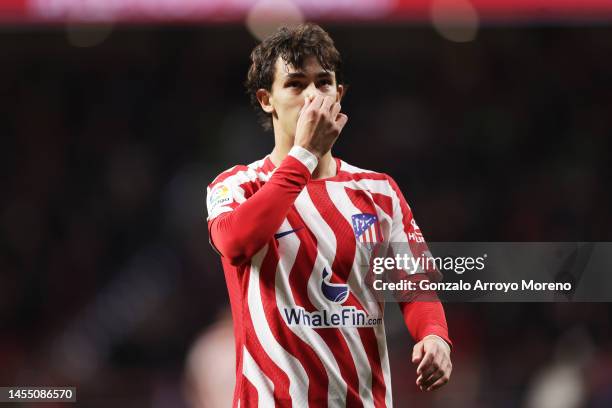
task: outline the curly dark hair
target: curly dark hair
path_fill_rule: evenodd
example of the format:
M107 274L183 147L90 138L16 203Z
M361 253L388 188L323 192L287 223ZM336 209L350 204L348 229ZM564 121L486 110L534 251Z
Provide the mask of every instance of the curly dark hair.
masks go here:
M341 56L328 33L319 26L312 23L305 23L295 26L283 26L254 48L251 54L251 64L249 68L245 85L252 104L258 112L262 126L267 130L272 129L272 116L262 110L256 96L257 90L262 89L271 90L275 72L275 64L279 56L287 63L297 68L302 68L306 58L314 55L323 69L335 72L337 84L343 84L343 76L341 68Z

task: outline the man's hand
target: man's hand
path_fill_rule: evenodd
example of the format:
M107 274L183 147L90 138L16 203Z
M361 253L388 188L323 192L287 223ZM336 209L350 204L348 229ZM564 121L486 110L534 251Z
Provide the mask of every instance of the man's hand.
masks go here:
M339 103L334 101L334 97L318 95L314 97L307 97L303 107L298 118L294 145L305 148L320 158L330 150L348 119L346 115L340 112L341 107Z
M452 369L452 364L450 358L450 347L442 338L432 335L424 337L421 341L416 344L413 349L412 362L418 364L417 371L417 379L416 383L422 391L431 391L441 387L449 381Z

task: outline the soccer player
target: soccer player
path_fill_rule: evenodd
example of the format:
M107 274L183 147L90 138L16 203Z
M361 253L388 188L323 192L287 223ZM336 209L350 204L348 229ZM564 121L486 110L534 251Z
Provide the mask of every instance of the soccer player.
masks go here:
M392 407L390 372L383 321L383 304L367 298L367 291L356 290L363 283L358 268L367 255L367 243L407 242L411 246L423 239L399 187L388 175L358 168L332 156L331 149L348 120L340 105L343 91L340 55L328 34L316 24L280 28L253 50L246 83L252 101L261 112L265 126L274 131L275 147L269 155L248 165L237 165L219 175L207 188L208 225L211 243L221 257L230 298L234 326L237 377L233 407ZM411 359L417 366L417 385L423 390L433 390L448 382L451 371L450 343L444 312L440 302L399 302L407 326L416 343Z

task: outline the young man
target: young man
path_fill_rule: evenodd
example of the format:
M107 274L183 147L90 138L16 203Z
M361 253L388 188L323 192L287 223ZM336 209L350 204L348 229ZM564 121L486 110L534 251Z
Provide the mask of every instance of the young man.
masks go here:
M275 147L268 156L247 166L238 165L220 174L209 186L207 192L208 226L212 245L220 253L229 292L235 331L237 379L233 405L243 407L392 407L390 374L383 320L383 306L356 289L363 281L359 271L366 249L358 243L408 242L420 240L421 235L403 196L394 181L388 175L360 169L332 156L331 149L348 119L341 111L340 101L343 93L339 54L328 34L315 24L305 24L291 28L281 28L253 50L246 85L253 101L262 111L265 124L274 130ZM450 343L443 309L439 302L409 302L400 304L407 326L416 342L411 360L417 365L417 385L423 390L434 390L447 382L451 372Z

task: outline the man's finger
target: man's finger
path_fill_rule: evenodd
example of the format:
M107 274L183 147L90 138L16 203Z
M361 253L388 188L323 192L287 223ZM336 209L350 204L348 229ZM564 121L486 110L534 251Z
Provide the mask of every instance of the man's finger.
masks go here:
M447 374L445 375L444 375L438 379L431 385L426 389L428 391L432 391L437 389L446 384L449 380L449 375Z
M434 354L430 352L426 352L425 355L417 368L417 374L419 375L424 374L425 370L430 371L431 369L431 365L433 362L434 358Z
M452 370L452 363L447 359L444 361L438 362L435 364L441 368L433 373L433 374L428 377L425 375L421 375L417 380L417 384L421 390L426 391L430 391L438 388L445 384L449 380Z
M307 96L301 109L298 116L299 116L309 107L312 102L313 98L311 96Z
M437 372L440 371L439 366L438 366L433 363L426 367L425 366L420 374L421 382L420 380L419 385L430 382L431 378L436 375Z
M316 95L310 105L309 108L315 110L319 110L321 107L322 102L323 104L323 100L324 98L320 95Z
M335 124L339 127L340 131L341 131L346 124L348 120L348 116L346 114L340 113L341 114L338 114Z
M412 356L412 361L415 365L416 364L420 362L423 355L423 344L424 343L420 342L414 346Z
M440 370L436 370L429 375L423 375L419 384L422 388L427 389L439 379L444 375L444 371L439 369Z
M321 107L321 111L326 112L330 112L331 107L334 102L334 98L330 96L325 96L322 103ZM336 118L332 116L332 120Z
M337 120L337 117L340 112L341 108L341 107L340 103L337 102L332 105L331 112L330 116L333 121Z

